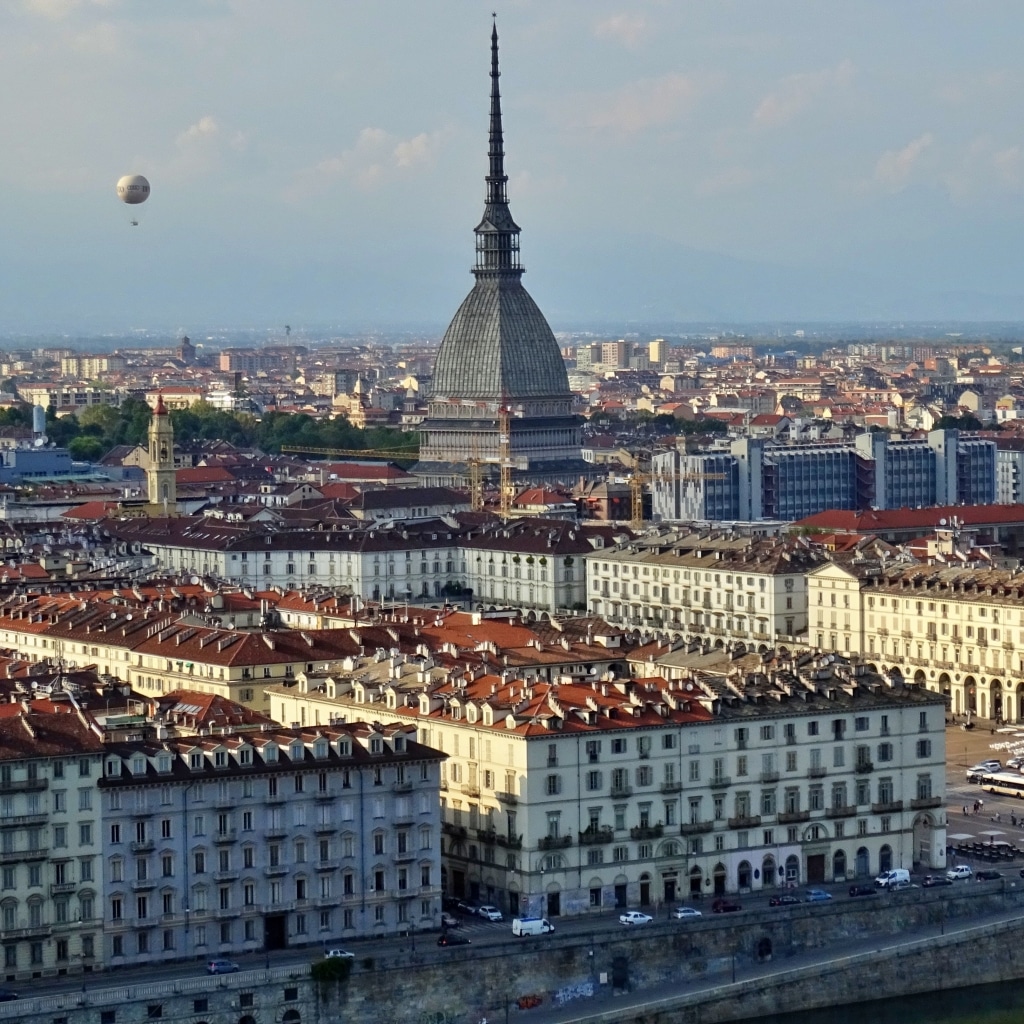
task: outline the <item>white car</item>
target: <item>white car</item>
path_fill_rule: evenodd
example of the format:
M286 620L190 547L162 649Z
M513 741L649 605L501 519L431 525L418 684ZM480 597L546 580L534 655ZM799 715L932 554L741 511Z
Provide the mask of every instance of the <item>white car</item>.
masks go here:
M1001 764L999 760L995 759L980 762L972 766L966 770L966 778L967 782L979 782L986 775L1001 771Z
M479 915L487 920L494 922L499 922L503 920L503 916L501 911L492 905L482 905L477 911Z
M330 959L334 958L339 959L355 959L355 953L340 949L330 949L325 954L325 958Z
M627 911L619 916L619 923L625 925L642 925L652 922L652 917L639 911Z
M689 906L680 906L675 909L674 916L677 919L688 919L702 916L701 911Z
M972 868L967 865L958 865L947 870L946 877L952 881L970 878L973 874Z

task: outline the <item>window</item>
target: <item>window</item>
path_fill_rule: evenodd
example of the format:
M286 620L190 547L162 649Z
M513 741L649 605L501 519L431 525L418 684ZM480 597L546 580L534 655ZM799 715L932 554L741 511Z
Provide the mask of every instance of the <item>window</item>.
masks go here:
M922 774L917 776L916 785L916 798L919 800L930 800L932 797L932 779L930 774Z
M586 786L588 791L597 791L601 789L603 785L603 772L594 770L587 772L586 778Z
M931 758L931 741L928 739L921 739L923 740L918 740L916 745L918 758Z
M887 762L893 760L893 744L885 742L878 745L878 762Z
M551 774L546 777L545 790L547 795L557 795L561 793L561 777L556 774Z
M855 718L855 731L867 731L869 728L869 718L866 716L860 716Z

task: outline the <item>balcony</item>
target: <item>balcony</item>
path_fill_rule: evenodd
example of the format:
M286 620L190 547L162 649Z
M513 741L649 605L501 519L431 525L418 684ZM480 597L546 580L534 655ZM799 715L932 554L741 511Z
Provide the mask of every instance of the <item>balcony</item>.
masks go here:
M213 878L215 882L231 882L237 880L239 876L239 870L235 869L225 869L227 870L213 872Z
M412 791L413 787L412 781L406 780L404 781L395 782L392 786L392 791L396 793L407 793Z
M268 866L264 870L265 877L279 877L287 874L289 869L286 865L279 864L279 865Z
M130 843L129 847L132 853L145 853L152 852L155 848L155 841L152 839L140 840Z
M461 825L457 825L449 822L442 822L442 831L447 834L455 838L465 839L468 834L466 827Z
M869 761L859 761L855 763L853 770L857 774L866 774L871 772L875 769L873 763Z
M630 835L633 840L644 840L662 838L665 829L661 823L654 825L642 825L636 826L630 829Z
M12 939L27 939L46 938L51 935L51 925L41 923L33 925L26 925L23 921L20 927L12 929L4 929L4 941Z
M236 908L218 908L214 910L214 918L218 920L226 920L235 918L239 916L239 910ZM280 909L279 907L275 907L275 909Z
M779 781L780 776L777 771L769 771L760 773L760 783L774 783Z
M728 787L731 783L731 779L729 776L721 775L713 775L709 782L710 788L719 788Z
M856 806L850 805L838 805L827 808L826 815L829 818L845 818L855 816L857 812Z
M144 878L142 879L135 879L131 881L130 885L133 891L138 892L142 892L152 890L157 885L157 879L153 878Z
M875 803L871 805L871 812L874 814L886 814L899 812L903 810L903 800Z
M603 826L595 829L590 827L579 833L578 840L579 845L597 845L611 843L614 839L614 832L610 826Z
M337 831L337 825L330 822L318 822L313 827L314 833L318 835L327 835L332 834Z
M610 791L610 796L613 798L623 798L631 796L633 791L631 786L626 784L620 785L613 784Z
M661 784L660 790L662 793L669 794L681 792L683 788L682 782L665 782Z
M318 861L314 866L316 871L319 871L323 872L337 870L341 865L340 860L336 859Z
M460 788L462 793L468 796L478 798L480 795L480 785L473 783L463 783Z
M219 831L219 832L215 834L214 839L215 844L222 844L233 843L237 841L237 831L234 829ZM271 835L268 831L268 837Z
M44 778L37 778L35 779L13 780L0 781L0 793L35 792L46 790L48 787L48 779Z
M266 840L283 840L288 838L289 832L285 826L271 826L265 829L264 835Z
M779 824L794 824L809 821L810 817L810 810L793 811L779 812L777 818Z
M15 815L0 818L0 829L9 828L17 828L37 826L42 826L48 823L49 817L47 813L33 813L35 814Z
M522 849L522 835L510 835L498 834L497 839L497 845L513 849Z
M910 665L917 667L928 667L930 664L930 659L916 658L913 657L908 659Z
M807 778L821 778L827 775L827 769L822 766L813 766L808 769L807 774Z
M941 807L943 802L940 797L930 797L913 799L910 802L911 809L916 810L936 808Z
M542 836L538 842L538 850L556 850L568 848L572 845L572 835L565 835L563 836Z
M497 840L497 832L493 829L477 829L476 834L479 841L486 844L491 845L495 844Z
M507 791L495 791L495 797L498 801L498 802L510 805L518 805L518 798L517 794Z
M747 829L756 827L761 824L761 816L757 815L749 816L739 816L728 819L728 825L730 829Z
M78 884L71 882L66 883L54 883L50 885L50 895L53 896L74 893Z
M335 795L329 792L319 791L315 795L315 800L321 804L333 802Z
M394 863L406 863L414 861L419 858L419 854L416 850L408 849L403 852L396 852L393 857Z
M711 832L714 827L714 821L700 821L696 822L685 823L680 825L680 836L686 836L696 835Z
M320 896L315 899L315 905L319 908L324 908L339 905L342 901L341 895L335 896Z

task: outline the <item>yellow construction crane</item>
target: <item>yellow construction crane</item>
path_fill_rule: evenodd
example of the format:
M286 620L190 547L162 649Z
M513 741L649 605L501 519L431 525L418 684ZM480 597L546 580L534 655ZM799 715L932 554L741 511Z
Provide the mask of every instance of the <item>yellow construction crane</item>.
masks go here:
M500 517L504 521L510 517L514 491L512 481L511 442L511 428L510 421L511 413L504 400L498 410L499 425Z

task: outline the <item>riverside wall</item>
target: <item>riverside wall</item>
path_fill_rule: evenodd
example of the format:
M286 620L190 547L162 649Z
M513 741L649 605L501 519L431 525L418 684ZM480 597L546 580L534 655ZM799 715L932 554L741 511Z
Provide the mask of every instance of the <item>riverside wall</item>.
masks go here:
M514 945L438 948L424 935L416 947L385 956L357 957L347 981L320 986L311 979L308 964L134 985L110 984L117 976L92 976L84 990L0 1003L0 1020L36 1024L244 1024L477 1024L485 1017L494 1024L548 1024L561 1018L579 1024L707 1024L935 990L1024 978L1024 962L1016 954L1024 908L1024 890L999 882L746 913L735 916L659 922L634 930L525 938ZM833 955L825 965L799 966L799 955L826 948ZM944 928L968 925L978 922L967 934L945 935ZM850 956L849 947L869 941L870 951ZM622 999L608 1000L612 986L622 990ZM991 915L1009 913L1013 920L991 921ZM714 987L701 993L691 989L709 983ZM929 929L931 938L914 938Z

